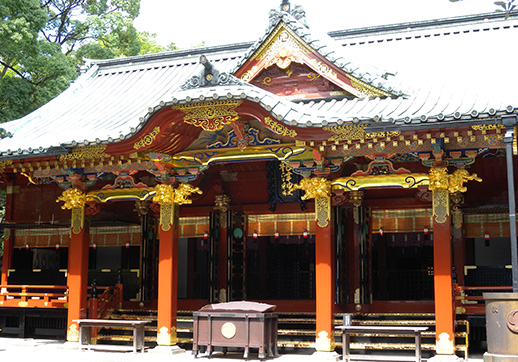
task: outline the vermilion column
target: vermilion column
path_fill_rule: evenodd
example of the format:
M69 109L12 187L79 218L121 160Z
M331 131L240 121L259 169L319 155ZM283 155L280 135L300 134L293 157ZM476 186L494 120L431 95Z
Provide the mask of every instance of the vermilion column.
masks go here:
M68 270L67 274L68 298L67 341L79 342L78 324L73 320L86 318L87 304L88 259L89 238L88 237L88 226L85 226L85 220L84 207L86 200L86 195L78 189L72 188L64 191L62 195L57 200L65 202L63 209L71 209L72 213L71 219L70 242L68 252Z
M451 225L449 214L445 217L441 219L434 213L433 221L434 257L434 281L435 303L436 343L436 352L439 354L454 354L454 339L455 317L453 294L452 279ZM442 202L448 203L449 196L448 191L434 191L434 205L436 198L440 198ZM438 193L442 195L435 195Z
M177 334L176 330L177 318L177 292L178 262L178 237L179 215L179 205L193 202L186 198L193 193L202 193L199 189L195 188L188 184L181 184L175 189L170 185L160 184L155 187L156 192L153 201L158 202L160 206L159 247L158 286L158 295L157 344L160 346L174 346L177 342Z
M159 229L159 255L158 278L158 301L157 344L163 346L168 346L175 345L177 341L176 322L177 324L177 297L178 255L178 205L165 203L161 205L161 221Z
M315 349L318 351L333 351L335 347L333 334L334 330L333 320L334 290L334 276L333 269L334 257L331 227L329 222L326 227L320 227L317 222L316 231L315 251L316 293L316 342Z
M4 241L3 256L2 271L0 283L2 285L8 285L8 269L10 269L11 264L12 260L13 244L13 234L10 229L4 229Z
M331 181L318 177L302 179L299 184L291 189L303 189L305 192L303 199L315 198L315 203L316 239L315 243L316 303L316 339L315 348L317 352L328 352L333 351L335 347L334 336L333 315L334 297L334 281L333 264L334 266L331 220Z
M454 340L455 317L452 279L451 275L452 269L451 232L450 212L449 179L446 167L433 167L430 172L430 188L433 193L433 237L434 259L434 282L436 338L436 353L440 355L454 355Z

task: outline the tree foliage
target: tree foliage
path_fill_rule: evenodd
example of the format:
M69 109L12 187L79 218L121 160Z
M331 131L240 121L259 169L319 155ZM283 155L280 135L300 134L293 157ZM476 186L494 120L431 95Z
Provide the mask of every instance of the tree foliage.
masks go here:
M140 0L1 0L0 8L0 122L19 118L41 106L63 91L77 75L84 58L97 59L104 59L142 54L175 49L174 43L168 47L159 46L155 41L156 35L145 32L138 32L133 25L134 19L138 16L140 8Z
M496 12L504 12L506 15L506 19L508 18L511 12L517 9L518 5L518 0L505 0L503 1L495 1L494 3L497 7ZM450 0L450 2L457 2L462 1L464 0Z

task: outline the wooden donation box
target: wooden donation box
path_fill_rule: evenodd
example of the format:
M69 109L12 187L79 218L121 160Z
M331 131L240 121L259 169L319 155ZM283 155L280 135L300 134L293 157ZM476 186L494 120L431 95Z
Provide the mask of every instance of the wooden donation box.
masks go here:
M272 312L277 306L262 303L242 301L206 305L196 312L193 312L193 353L196 357L202 348L206 347L209 358L215 347L222 347L225 353L229 347L245 348L243 358L248 358L250 348L258 348L258 357L263 360L266 354L270 357L277 357L277 314Z

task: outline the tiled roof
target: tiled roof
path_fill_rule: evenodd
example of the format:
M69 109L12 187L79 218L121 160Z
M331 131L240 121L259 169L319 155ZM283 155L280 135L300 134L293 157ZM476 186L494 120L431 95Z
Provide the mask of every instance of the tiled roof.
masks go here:
M374 84L383 81L383 86L404 91L405 97L379 99L329 99L306 102L295 102L276 96L249 84L181 90L181 85L200 71L199 54L205 54L218 71L231 73L239 67L261 42L202 48L112 60L92 61L86 71L63 93L36 111L20 119L1 125L13 136L0 140L0 159L49 152L64 147L86 144L116 142L132 136L143 126L154 112L166 105L204 99L232 97L247 98L271 112L278 120L290 125L309 127L365 121L375 124L396 126L423 125L451 121L493 118L503 114L516 112L518 100L513 89L518 80L518 73L514 71L512 56L515 42L518 37L518 18L503 20L503 16L490 15L413 23L331 33L341 48L328 39L324 41L316 40L308 29L290 15L283 12L279 17L313 47L354 75ZM366 64L377 65L366 72ZM352 64L358 64L358 69L353 69Z

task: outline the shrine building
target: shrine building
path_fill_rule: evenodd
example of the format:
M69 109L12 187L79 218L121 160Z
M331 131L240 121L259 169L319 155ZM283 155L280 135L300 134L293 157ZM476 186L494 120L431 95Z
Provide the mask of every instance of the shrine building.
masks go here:
M333 352L341 342L334 329L345 313L354 319L401 322L410 318L427 319L432 332L431 354L450 356L467 351L469 343L483 342L485 329L483 291L512 290L512 276L518 272L511 259L511 229L516 223L514 197L516 138L518 76L510 52L518 37L518 16L494 13L330 32L322 35L313 33L302 8L285 0L265 16L266 33L254 42L182 50L117 59L87 61L78 79L52 101L22 118L0 125L0 186L6 190L5 216L1 223L4 243L0 289L0 336L30 337L43 336L79 341L77 318L114 318L125 311L155 315L156 326L146 341L162 346L192 343L188 320L192 313L208 303L247 300L276 305L280 320L295 315L314 321L310 331L292 337L279 325L279 344Z

